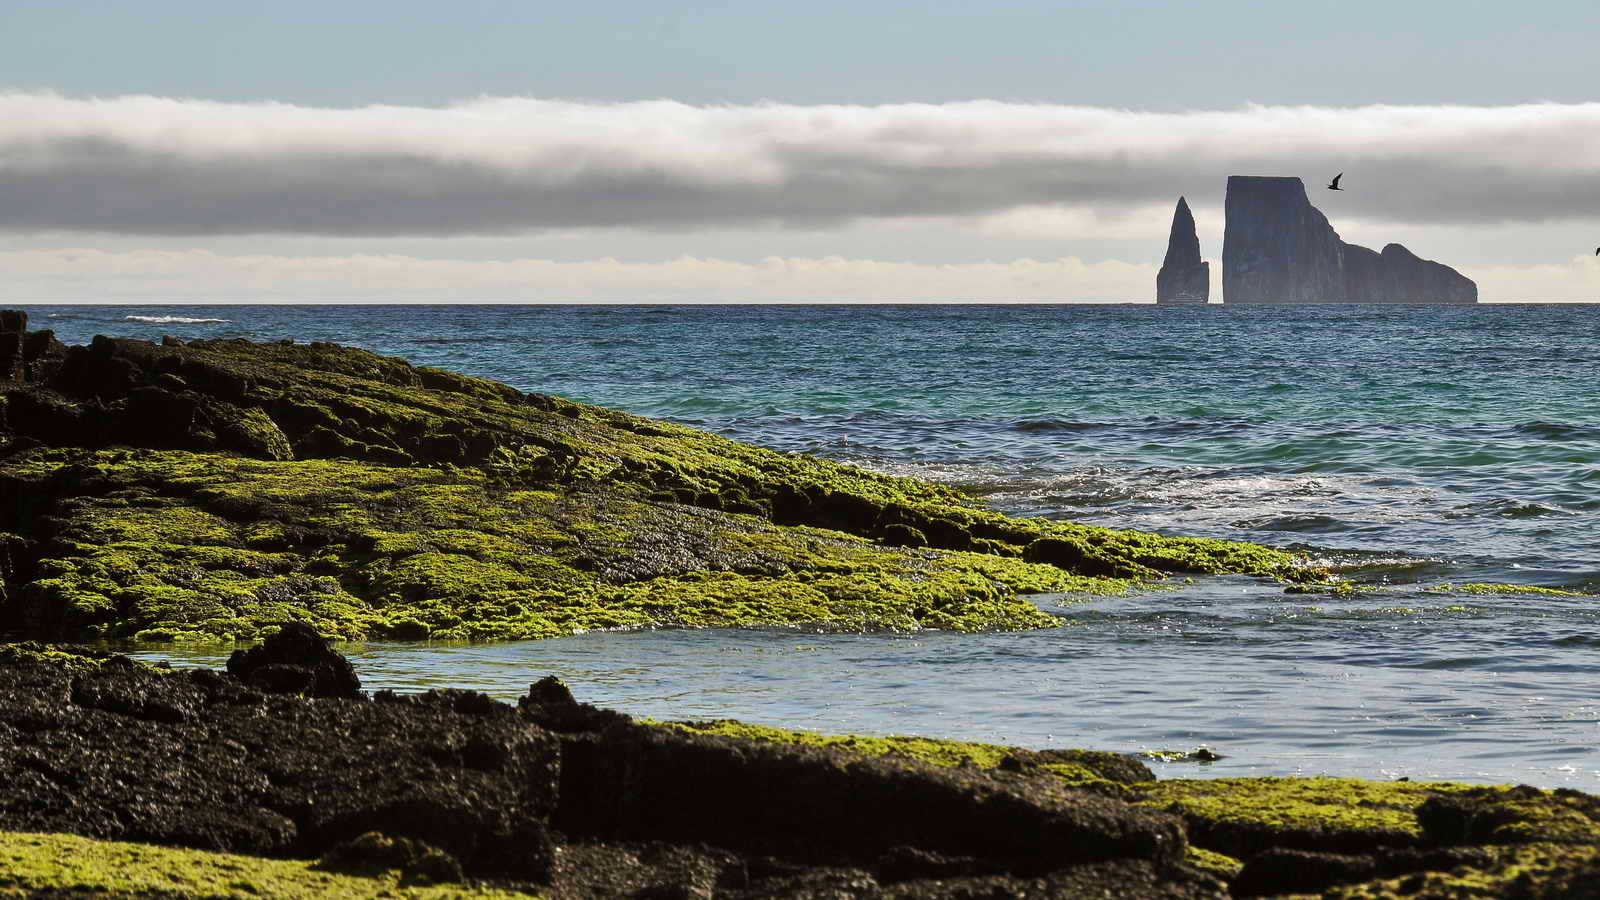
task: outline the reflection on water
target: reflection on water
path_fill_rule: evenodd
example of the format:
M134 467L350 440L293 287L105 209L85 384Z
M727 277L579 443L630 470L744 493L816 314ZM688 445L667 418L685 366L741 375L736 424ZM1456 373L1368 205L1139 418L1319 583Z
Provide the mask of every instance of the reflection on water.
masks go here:
M1600 788L1600 690L1590 677L1597 653L1591 598L1471 597L1395 591L1342 598L1288 595L1248 578L1214 578L1171 591L1072 605L1041 604L1067 617L1063 628L1025 633L822 635L799 629L638 631L504 644L356 644L344 646L367 689L471 688L511 701L548 673L564 679L581 700L639 715L668 719L732 718L830 733L917 734L1036 747L1082 747L1130 752L1210 745L1225 756L1215 764L1152 764L1161 777L1321 774ZM184 665L223 666L227 652L172 649L137 654Z

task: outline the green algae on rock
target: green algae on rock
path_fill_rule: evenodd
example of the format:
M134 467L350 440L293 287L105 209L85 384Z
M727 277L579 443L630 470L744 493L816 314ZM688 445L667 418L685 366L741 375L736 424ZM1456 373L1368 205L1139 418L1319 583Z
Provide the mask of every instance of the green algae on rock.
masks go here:
M730 719L706 722L657 722L661 727L746 740L841 749L864 756L902 758L944 767L970 766L1047 775L1069 786L1094 789L1119 796L1131 795L1126 786L1153 780L1154 776L1140 762L1116 753L1081 750L1052 750L1036 751L1000 745L913 736L872 737L856 735L836 736L750 724Z
M345 639L524 639L629 627L789 625L834 629L1028 629L1059 624L1025 597L1028 593L1108 594L1169 573L1237 573L1305 582L1324 576L1290 554L1250 544L1159 536L998 514L942 486L758 448L685 427L550 397L336 345L215 341L152 343L99 337L85 348L32 339L36 351L0 390L0 628L45 638L217 642L257 639L279 622L298 620Z
M453 898L530 898L538 894L454 884L412 884L400 870L375 867L356 875L314 861L267 859L253 856L95 839L70 835L0 831L0 894L70 896L177 896L251 898L401 897L422 900Z
M1595 596L1585 592L1531 585L1497 584L1493 583L1474 583L1452 584L1448 583L1424 588L1425 591L1444 593L1459 593L1483 595L1532 595L1574 597Z

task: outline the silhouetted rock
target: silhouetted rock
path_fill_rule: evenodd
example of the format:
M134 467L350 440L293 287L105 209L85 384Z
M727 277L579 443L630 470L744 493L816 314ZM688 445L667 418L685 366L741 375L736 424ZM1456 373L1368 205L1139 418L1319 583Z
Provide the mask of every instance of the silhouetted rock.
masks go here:
M1185 199L1181 196L1175 209L1165 258L1157 278L1157 302L1207 302L1209 298L1209 264L1201 259L1194 219Z
M632 723L631 717L619 712L577 702L566 684L554 676L547 676L530 686L528 694L518 700L518 708L523 717L547 730L560 733L600 732L613 725Z
M1388 244L1381 253L1343 242L1322 213L1309 203L1302 180L1292 177L1230 176L1227 189L1223 268L1224 301L1230 303L1476 303L1477 285L1448 266L1419 258L1398 244Z
M26 313L19 310L0 310L0 381L14 380L19 376L22 359L22 348L27 318Z
M1384 247L1380 256L1385 280L1381 290L1359 295L1370 298L1367 302L1432 303L1457 303L1468 304L1477 302L1477 289L1474 282L1449 267L1437 262L1421 259L1401 245L1391 242ZM1356 248L1346 244L1347 252ZM1358 296L1353 289L1352 296Z
M1225 206L1226 222L1223 253L1223 291L1225 303L1283 303L1338 302L1346 299L1340 239L1323 214L1310 204L1299 177L1235 176L1228 178Z

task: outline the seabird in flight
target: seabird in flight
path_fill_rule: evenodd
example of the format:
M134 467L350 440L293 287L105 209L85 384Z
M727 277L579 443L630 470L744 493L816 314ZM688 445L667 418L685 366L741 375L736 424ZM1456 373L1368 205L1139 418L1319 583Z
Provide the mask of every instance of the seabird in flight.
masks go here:
M1333 178L1331 182L1327 185L1327 189L1332 190L1343 190L1339 186L1339 182L1342 177L1343 173L1341 172Z

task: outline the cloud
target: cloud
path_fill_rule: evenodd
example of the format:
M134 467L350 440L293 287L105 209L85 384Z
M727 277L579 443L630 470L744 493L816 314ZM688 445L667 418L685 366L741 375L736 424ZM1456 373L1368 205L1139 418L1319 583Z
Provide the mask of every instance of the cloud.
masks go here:
M1342 169L1348 191L1323 205L1330 215L1404 224L1522 223L1593 219L1600 206L1600 103L1475 107L1266 107L1175 113L994 102L869 106L693 106L670 101L603 104L531 99L480 99L443 108L380 106L340 109L139 97L76 99L33 93L0 94L0 228L179 235L258 234L421 236L509 234L547 229L624 226L684 230L761 224L820 227L867 218L956 217L1027 229L1029 209L1109 223L1186 193L1194 203L1219 205L1228 173L1298 174L1312 185Z
M687 256L660 262L625 262L608 258L585 261L429 259L391 254L328 256L225 255L203 250L106 252L92 247L0 252L0 303L141 301L146 302L269 302L276 301L429 302L711 302L1095 300L1150 296L1157 267L1109 261L1090 264L1074 258L937 265L863 259L770 257L753 263Z

